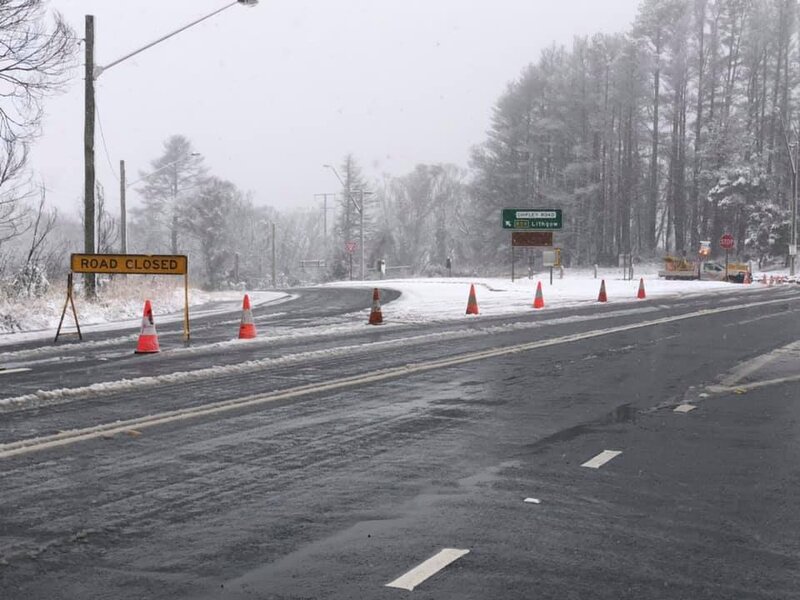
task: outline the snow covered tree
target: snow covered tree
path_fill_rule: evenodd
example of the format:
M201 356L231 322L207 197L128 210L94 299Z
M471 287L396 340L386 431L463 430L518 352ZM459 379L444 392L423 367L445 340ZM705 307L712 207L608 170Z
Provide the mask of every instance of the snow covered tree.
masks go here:
M0 5L0 38L2 45L0 56L0 155L0 244L21 234L31 225L24 202L32 190L25 178L29 147L39 131L43 112L42 103L46 96L59 90L66 80L73 65L78 39L59 13L48 13L45 0L4 0Z
M143 197L143 206L132 211L136 222L134 226L147 236L136 241L140 249L152 252L160 251L179 254L179 220L178 207L186 195L196 189L203 183L207 173L202 155L194 151L192 144L184 135L173 135L164 142L162 155L153 160L149 171L138 173L145 182L138 191Z
M238 226L243 221L239 217L248 207L242 194L233 183L212 176L206 180L194 194L181 200L178 212L180 216L178 226L196 241L206 278L206 283L210 289L219 289L224 281L229 280L232 260L236 250L237 241L242 233Z

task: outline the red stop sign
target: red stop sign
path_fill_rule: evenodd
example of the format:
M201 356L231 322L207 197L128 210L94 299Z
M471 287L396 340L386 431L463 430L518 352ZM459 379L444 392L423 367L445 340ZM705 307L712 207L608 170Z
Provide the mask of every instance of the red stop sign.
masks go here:
M734 247L734 237L730 234L727 233L721 236L720 242L720 246L722 249L729 250Z

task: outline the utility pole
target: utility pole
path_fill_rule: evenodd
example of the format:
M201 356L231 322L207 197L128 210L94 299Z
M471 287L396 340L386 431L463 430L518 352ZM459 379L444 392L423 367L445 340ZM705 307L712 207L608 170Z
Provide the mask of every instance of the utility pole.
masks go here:
M276 226L275 222L271 222L272 256L272 271L271 275L272 279L272 287L275 288L276 286Z
M792 162L793 173L792 198L791 234L790 257L790 275L795 276L795 269L797 249L797 208L798 186L798 151L800 151L800 140L796 140L794 147L794 159Z
M364 196L372 194L374 192L359 189L352 191L350 187L351 182L349 172L346 184L342 179L335 167L329 164L324 164L322 168L327 168L331 170L345 189L346 197L351 201L358 212L360 217L360 259L361 264L360 271L360 279L363 281L365 277L365 260L364 237ZM360 205L356 200L356 191L360 198Z
M120 227L121 249L121 254L127 254L127 228L126 205L126 185L125 162L124 160L120 160Z
M800 134L793 125L795 142L790 143L786 125L781 117L781 125L792 174L792 195L791 218L791 238L789 246L790 270L790 275L795 275L795 266L797 250L797 207L798 185L798 155L800 151Z
M370 195L375 192L359 189L355 190L356 193L351 193L348 187L348 195L350 195L352 201L359 214L360 220L360 278L363 282L365 279L365 262L364 231L364 222L365 206L364 201L365 195ZM355 197L357 192L360 201L357 204Z
M360 279L364 282L365 276L365 259L364 236L364 191L362 188L360 191L360 209L359 207L360 223Z
M85 15L85 101L84 152L85 174L84 199L84 253L89 254L95 254L95 180L94 141L95 122L94 55L94 15ZM95 280L95 274L87 272L84 276L84 283L87 297L93 299L96 295Z
M324 237L326 248L327 246L327 211L329 210L327 202L327 198L330 197L335 200L335 193L319 193L314 195L315 198L323 198L323 223ZM333 205L330 210L334 209Z

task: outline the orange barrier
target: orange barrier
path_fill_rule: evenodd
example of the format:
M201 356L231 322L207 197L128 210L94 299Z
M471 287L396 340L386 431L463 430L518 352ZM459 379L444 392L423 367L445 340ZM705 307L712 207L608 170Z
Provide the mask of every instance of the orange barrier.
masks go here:
M251 339L255 338L257 334L252 312L249 295L245 294L243 301L242 315L239 330L239 339Z
M369 318L369 324L374 325L378 325L383 323L383 320L380 303L380 293L378 288L374 288L373 295L373 299L371 312Z
M143 316L141 329L135 354L155 353L160 352L159 344L150 301L146 300L144 306Z
M607 302L607 296L604 278L602 281L601 279L601 285L597 301L600 302Z
M539 309L544 308L544 304L541 281L538 281L537 287L534 301L533 306L534 309Z
M466 315L479 315L479 310L477 302L474 284L471 284L466 311Z

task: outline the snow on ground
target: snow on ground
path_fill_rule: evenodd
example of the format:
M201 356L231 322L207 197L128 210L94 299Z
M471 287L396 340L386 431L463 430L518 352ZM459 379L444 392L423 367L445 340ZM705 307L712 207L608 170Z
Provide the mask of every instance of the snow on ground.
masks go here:
M118 280L100 290L98 302L89 303L76 293L75 303L82 331L106 331L126 328L140 324L145 299L151 300L154 314L157 323L181 320L184 304L184 290L182 282L152 279L131 278L126 280ZM40 298L9 299L0 297L0 345L53 336L58 325L66 298L66 290L62 288L53 288ZM242 304L243 291L210 292L194 289L189 289L190 318L234 310ZM277 292L251 292L251 302L256 305L288 298L288 294ZM64 331L74 331L74 321L69 307L64 320Z
M387 324L414 323L464 318L470 284L474 284L481 315L506 315L531 311L537 282L542 281L545 308L586 305L596 303L601 279L605 280L609 303L636 303L639 276L644 277L647 299L717 294L764 288L762 284L743 285L705 281L668 281L658 278L656 268L639 268L633 281L622 280L621 269L600 269L596 280L592 270L566 269L562 280L557 269L551 286L548 273L516 280L482 277L395 279L379 281L342 281L325 285L329 287L361 287L371 289L377 285L398 290L402 296L382 309ZM87 333L137 327L140 323L144 299L152 301L157 324L182 320L183 288L179 283L166 280L147 280L131 278L103 289L99 303L91 304L80 298L75 298L82 329ZM43 297L11 302L0 298L0 346L36 339L53 338L64 303L64 290L55 289ZM235 311L241 306L243 291L207 292L191 289L190 294L190 318ZM308 331L282 331L279 336L287 337L347 331L349 321L366 325L366 311L358 311L349 317L327 320L323 318ZM291 299L291 295L278 292L250 292L254 307ZM65 331L75 331L69 311L65 319ZM786 275L784 271L772 271L768 275ZM758 280L762 273L756 273L753 278Z
M546 308L572 306L596 303L601 282L604 278L609 303L636 302L640 276L644 278L646 296L650 299L684 297L706 294L714 294L762 288L761 284L744 285L709 281L668 281L657 277L657 270L636 273L633 281L622 279L622 272L618 269L599 270L595 280L593 270L565 270L563 279L559 279L559 271L555 270L552 286L549 280L549 272L530 278L518 279L512 283L509 279L472 277L401 279L388 279L380 281L351 281L326 284L332 286L373 288L377 286L398 290L403 295L383 309L384 318L409 322L422 322L431 320L464 319L470 284L475 284L480 315L503 315L531 311L537 284L541 280Z

